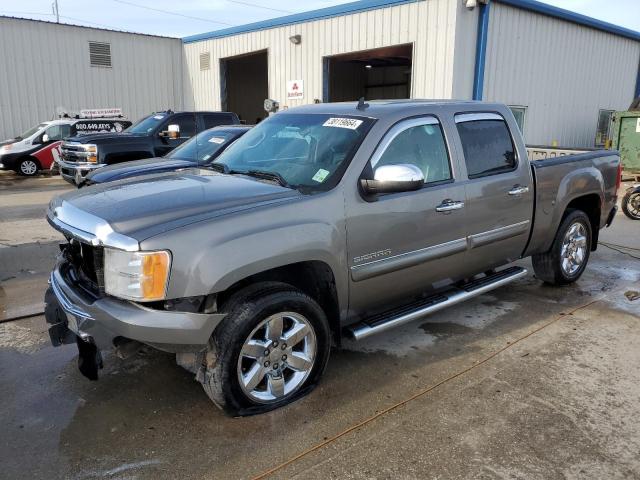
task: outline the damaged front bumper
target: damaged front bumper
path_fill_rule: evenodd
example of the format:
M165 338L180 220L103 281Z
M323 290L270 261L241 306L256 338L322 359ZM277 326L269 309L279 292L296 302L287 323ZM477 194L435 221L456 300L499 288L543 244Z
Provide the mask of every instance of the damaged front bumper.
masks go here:
M134 340L162 350L175 353L204 351L215 328L224 319L224 314L214 313L199 313L157 310L135 303L107 296L91 297L68 278L65 274L65 264L59 264L52 273L50 279L50 287L45 295L45 320L50 324L49 333L53 346L72 343L78 343L80 356L79 365L82 373L89 378L97 380L97 370L102 367L101 350L113 348L117 343L128 340Z

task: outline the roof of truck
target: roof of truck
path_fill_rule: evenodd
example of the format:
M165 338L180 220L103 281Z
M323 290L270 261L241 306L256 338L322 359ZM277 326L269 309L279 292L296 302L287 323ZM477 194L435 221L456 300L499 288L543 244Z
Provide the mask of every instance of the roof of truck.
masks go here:
M494 110L498 108L504 108L503 104L465 100L437 99L399 99L397 100L379 100L365 101L366 108L358 109L359 102L355 101L330 103L310 104L292 108L282 111L282 113L323 113L349 115L378 118L388 115L396 114L401 111L409 109L416 110L429 106L439 107L454 106L462 110L481 111Z

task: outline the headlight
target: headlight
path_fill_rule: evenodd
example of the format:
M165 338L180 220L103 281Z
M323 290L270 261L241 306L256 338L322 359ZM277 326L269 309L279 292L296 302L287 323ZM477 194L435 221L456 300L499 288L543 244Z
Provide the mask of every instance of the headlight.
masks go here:
M129 252L108 248L104 249L104 270L105 290L107 294L126 299L138 301L150 301L161 300L165 298L169 276L171 260L171 254L167 251L139 252Z
M87 162L92 163L97 163L98 159L97 152L97 146L93 144L86 144L88 145L83 145L84 149L87 153L86 158Z

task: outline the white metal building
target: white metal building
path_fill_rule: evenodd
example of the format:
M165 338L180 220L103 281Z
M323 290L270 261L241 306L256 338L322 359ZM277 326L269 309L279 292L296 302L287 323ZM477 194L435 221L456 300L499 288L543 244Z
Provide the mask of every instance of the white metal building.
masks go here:
M154 110L170 108L182 108L183 89L182 80L182 42L178 39L136 34L0 16L0 140L17 135L39 122L56 118L61 111L78 113L81 109L104 108L122 108L124 114L134 120Z
M259 109L264 92L284 108L317 101L387 98L440 98L481 99L503 102L513 106L528 143L589 147L601 142L606 132L610 111L627 109L634 97L640 95L640 33L632 31L530 0L493 0L470 11L463 0L364 0L343 5L185 38L185 105L197 108L233 109L249 122L265 114ZM302 95L292 95L288 88L293 82L302 88Z
M586 147L602 144L607 133L610 112L625 109L640 92L640 33L629 30L531 0L451 0L361 0L347 4L192 36L181 40L0 17L0 64L13 67L0 70L0 139L54 115L57 107L75 110L82 108L121 107L131 120L158 109L232 110L250 124L266 115L262 106L265 98L272 98L284 109L311 102L385 98L453 98L498 101L511 105L528 143ZM93 61L101 62L108 45L111 66L93 66ZM468 10L471 3L480 5Z

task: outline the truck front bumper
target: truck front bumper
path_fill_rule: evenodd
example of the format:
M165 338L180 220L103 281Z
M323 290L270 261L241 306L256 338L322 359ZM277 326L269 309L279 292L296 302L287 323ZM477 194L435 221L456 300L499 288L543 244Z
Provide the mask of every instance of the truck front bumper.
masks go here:
M100 164L86 163L75 163L67 162L61 159L57 161L62 178L68 182L75 185L80 185L87 174L96 169L103 167L104 165Z
M107 296L92 299L79 287L73 285L59 265L52 273L50 279L50 288L45 296L45 318L50 325L49 332L53 346L79 341L93 345L98 349L113 349L115 339L134 340L162 350L175 353L188 352L198 352L204 350L215 328L223 319L225 315L217 313L210 314L159 310L149 308L139 304Z

